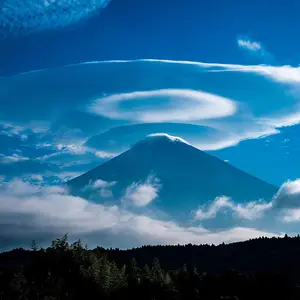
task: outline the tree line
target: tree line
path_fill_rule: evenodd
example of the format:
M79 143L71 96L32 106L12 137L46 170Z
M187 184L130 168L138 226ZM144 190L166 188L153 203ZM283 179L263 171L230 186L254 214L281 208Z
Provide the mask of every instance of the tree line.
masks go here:
M67 234L64 237L54 240L49 248L39 248L34 241L30 250L18 249L0 254L0 300L7 300L22 299L26 300L95 299L175 299L192 299L215 300L219 299L236 300L247 300L274 299L289 300L300 299L300 284L299 277L294 275L300 272L300 237L295 238L271 239L262 238L228 245L223 245L148 246L124 251L117 249L111 249L97 248L90 251L80 240L69 244ZM289 265L292 257L293 261L294 273L284 268L285 264ZM262 260L268 256L273 265L263 264ZM240 262L241 269L237 271L233 257ZM251 256L259 260L255 265ZM223 265L218 268L218 264L223 261ZM260 262L264 266L259 268ZM211 264L211 268L205 266ZM198 264L205 261L202 265Z

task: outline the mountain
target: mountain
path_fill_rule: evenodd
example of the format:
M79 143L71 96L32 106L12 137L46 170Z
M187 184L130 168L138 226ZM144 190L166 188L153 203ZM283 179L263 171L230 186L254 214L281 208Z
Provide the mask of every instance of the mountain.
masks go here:
M158 195L147 207L167 214L180 221L186 220L188 215L199 206L213 200L219 196L225 195L231 197L235 202L243 203L260 199L270 200L277 191L276 187L248 174L213 156L197 149L181 139L164 134L154 134L139 142L129 150L88 172L66 183L73 194L95 201L114 203L130 201L130 197L123 197L130 192L135 201L137 197L143 198ZM140 190L134 183L145 184ZM100 193L105 189L111 193ZM151 189L151 183L156 189ZM89 188L94 185L95 189Z

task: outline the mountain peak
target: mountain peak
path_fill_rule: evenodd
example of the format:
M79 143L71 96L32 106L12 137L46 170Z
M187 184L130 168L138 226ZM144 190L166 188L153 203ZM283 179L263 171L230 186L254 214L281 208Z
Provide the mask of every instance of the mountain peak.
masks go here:
M67 184L72 194L95 201L114 201L117 205L122 204L135 205L133 200L129 200L126 193L131 192L139 198L144 199L145 195L155 195L155 200L148 205L150 209L154 209L156 213L161 213L167 218L184 222L189 219L191 212L203 205L221 196L229 197L237 203L246 203L259 199L270 200L277 191L277 188L248 174L221 160L190 145L180 138L161 133L149 135L130 149L90 171L68 182ZM99 189L88 191L83 188L91 183L95 183L98 179L107 183L116 182L110 189L113 197L106 199L99 194ZM149 175L160 183L148 181Z
M183 139L179 137L168 135L170 134L162 133L156 133L148 135L145 139L144 139L138 142L137 145L150 145L148 146L155 144L162 145L168 143L181 143L185 144L190 145L188 142Z

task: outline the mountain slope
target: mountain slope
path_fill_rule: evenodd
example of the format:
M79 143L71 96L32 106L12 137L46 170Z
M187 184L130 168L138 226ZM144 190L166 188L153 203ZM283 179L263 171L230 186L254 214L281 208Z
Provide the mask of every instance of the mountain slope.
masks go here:
M153 178L159 179L159 187L158 196L149 206L163 211L179 220L187 219L187 215L198 206L214 199L219 196L224 195L231 197L235 201L241 203L261 199L270 200L277 190L275 186L269 184L242 171L219 159L195 148L182 140L165 135L152 135L138 143L131 149L98 167L72 180L67 183L72 193L93 200L102 201L99 191L94 194L83 188L99 179L108 182L116 182L111 188L113 195L109 201L118 203L125 193L127 188L135 182L143 183L151 174Z

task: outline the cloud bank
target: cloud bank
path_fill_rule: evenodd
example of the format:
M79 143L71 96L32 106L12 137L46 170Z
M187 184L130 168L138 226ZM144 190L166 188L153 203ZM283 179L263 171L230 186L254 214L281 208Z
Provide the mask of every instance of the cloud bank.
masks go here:
M53 238L68 232L71 238L81 238L91 246L99 245L125 248L147 244L172 244L201 243L218 244L224 242L238 241L261 236L271 236L275 234L251 228L238 227L218 232L210 231L200 226L184 227L173 221L160 220L146 215L133 213L118 206L109 206L92 203L78 197L71 196L63 189L55 187L41 188L19 181L9 183L5 183L0 186L1 199L0 206L0 239L4 241L9 237L11 244L3 245L7 250L13 245L29 245L31 239L47 243Z

